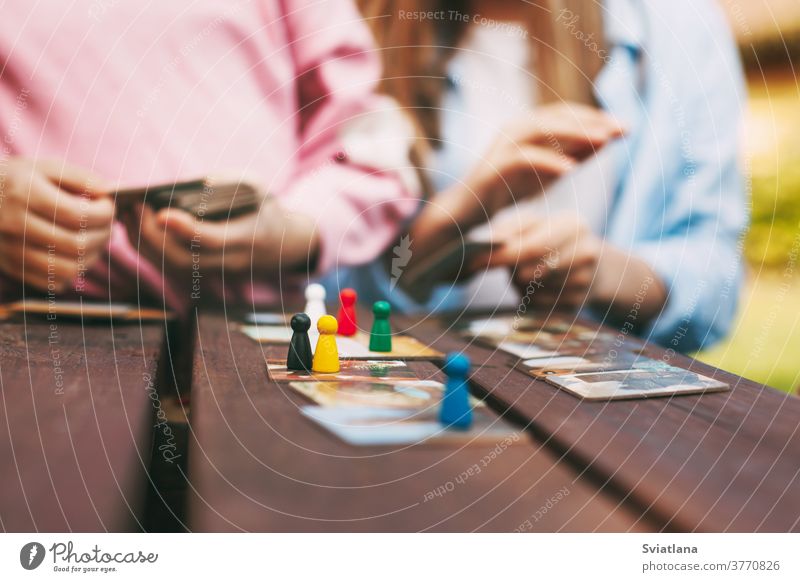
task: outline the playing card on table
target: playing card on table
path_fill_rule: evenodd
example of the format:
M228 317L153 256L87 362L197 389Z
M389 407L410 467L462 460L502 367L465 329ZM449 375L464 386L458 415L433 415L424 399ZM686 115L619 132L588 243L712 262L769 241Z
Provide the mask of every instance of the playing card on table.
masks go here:
M502 337L489 336L477 338L481 343L523 359L557 356L581 356L585 354L606 353L614 348L614 335L581 326L567 332L543 331L517 331Z
M644 366L644 357L631 352L614 350L610 351L589 351L582 353L556 353L552 355L540 356L523 360L517 364L517 368L521 369L536 377L554 374L569 374L596 371L607 371L628 369L634 367L639 360Z
M403 361L397 360L340 360L340 373L321 373L287 370L285 360L267 360L267 368L270 378L275 381L348 381L359 380L374 381L401 379L417 379L417 375Z
M255 341L268 344L273 343L286 344L290 343L293 331L290 327L283 325L243 325L239 327L240 331Z
M349 337L337 336L337 342L340 358L383 359L393 359L402 358L406 360L421 359L434 359L444 357L441 352L424 344L415 338L401 334L397 334L392 337L392 349L388 352L376 352L369 349L370 334L359 332L355 336Z
M659 361L649 360L638 364L633 369L544 376L547 382L583 398L591 400L605 400L642 398L721 391L730 388L727 384L693 372L675 367Z
M444 385L436 381L424 380L394 380L378 382L355 381L317 382L290 382L291 387L321 406L357 406L371 408L397 408L422 410L440 405L444 390ZM470 396L472 407L484 406L483 402Z
M557 351L551 349L547 349L526 343L507 341L502 341L492 344L499 350L517 357L526 359L530 358L545 357L549 357L559 355Z
M359 331L354 337L336 336L339 357L343 359L394 360L401 358L405 360L415 360L436 359L444 357L442 352L428 346L413 337L399 334L392 337L392 350L388 352L376 352L369 349L369 334ZM290 326L285 323L285 316L281 315L283 321L279 320L277 314L267 314L259 318L260 322L252 325L238 325L239 330L252 339L260 343L271 344L290 344L293 332ZM317 336L312 333L312 346Z
M274 312L249 312L244 316L244 320L248 323L254 325L268 325L288 327L289 319L286 314Z
M536 333L540 332L557 333L577 333L592 332L591 328L575 321L573 317L555 313L544 316L525 315L513 316L506 315L475 319L457 325L465 335L478 338L493 338L497 340L510 339L514 338L521 341L528 341L536 337Z
M492 415L485 409L473 410L473 423L470 429L465 431L448 429L439 423L436 411L427 410L422 412L396 408L335 407L307 406L302 408L303 414L349 444L360 446L410 445L425 442L448 443L446 444L501 442L508 446L526 438L522 433L506 422Z

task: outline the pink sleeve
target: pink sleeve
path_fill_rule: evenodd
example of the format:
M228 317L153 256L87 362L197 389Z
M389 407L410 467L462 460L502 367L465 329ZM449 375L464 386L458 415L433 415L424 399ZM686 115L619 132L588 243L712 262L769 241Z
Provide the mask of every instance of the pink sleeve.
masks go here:
M380 75L380 62L368 30L351 1L304 2L284 0L298 79L300 148L296 172L285 191L277 193L287 210L307 215L316 223L321 243L317 271L324 272L337 265L363 264L374 259L397 238L419 203L418 190L409 176L408 150L411 140L387 127L396 127L398 110L393 100L374 94Z

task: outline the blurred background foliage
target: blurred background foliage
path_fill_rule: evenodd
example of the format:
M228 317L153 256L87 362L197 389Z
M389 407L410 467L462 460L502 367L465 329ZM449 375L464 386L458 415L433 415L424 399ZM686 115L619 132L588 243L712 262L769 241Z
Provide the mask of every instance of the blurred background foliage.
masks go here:
M750 110L747 122L745 147L745 170L750 175L752 198L752 223L746 240L745 253L749 264L756 268L779 269L786 264L800 224L800 100L797 82L792 70L787 68L769 72L751 71L749 75Z
M697 354L697 358L750 379L796 394L800 383L800 246L800 81L796 67L800 65L800 0L721 0L737 38L748 77L749 110L746 122L742 156L744 170L750 186L752 223L745 239L744 253L747 266L747 281L741 297L738 316L729 338L720 344Z

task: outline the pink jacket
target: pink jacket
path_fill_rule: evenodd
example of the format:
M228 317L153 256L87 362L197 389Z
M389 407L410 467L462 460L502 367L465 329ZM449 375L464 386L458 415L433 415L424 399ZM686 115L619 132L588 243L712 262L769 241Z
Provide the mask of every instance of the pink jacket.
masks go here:
M288 208L316 219L322 242L320 272L341 264L358 264L372 260L395 239L403 221L413 213L418 199L404 186L395 168L351 159L342 138L349 126L370 128L362 119L389 105L373 93L381 70L368 32L350 0L171 0L167 2L123 0L11 0L4 2L0 28L0 58L3 64L0 92L0 164L6 156L66 159L115 183L133 186L196 177L217 172L234 172L255 177ZM115 226L108 256L89 272L85 296L132 301L143 294L156 297L166 294L168 304L177 307L183 302L159 268L139 259L120 224Z

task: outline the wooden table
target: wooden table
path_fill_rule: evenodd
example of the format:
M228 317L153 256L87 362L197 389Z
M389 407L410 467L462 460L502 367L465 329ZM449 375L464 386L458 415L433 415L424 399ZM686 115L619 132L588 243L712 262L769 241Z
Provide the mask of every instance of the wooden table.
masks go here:
M146 471L150 457L154 412L153 385L164 335L164 325L129 323L111 326L108 322L94 324L28 317L27 321L0 322L0 473L0 531L122 531L142 529L139 521L147 482Z
M465 348L474 361L485 364L476 369L473 380L500 410L509 410L530 422L531 430L551 448L588 476L616 491L630 510L657 523L662 530L728 532L780 532L800 530L800 399L711 367L653 345L646 345L630 337L624 340L627 346L642 349L645 355L728 382L732 391L705 395L607 402L584 401L509 366L514 362L508 355L467 342L456 334L445 333L441 322L431 320L422 322L405 321L410 333L443 351ZM620 336L615 329L605 329Z
M395 332L404 330L444 352L463 348L476 364L472 386L496 411L526 429L527 437L498 451L493 444L446 445L420 444L409 447L352 447L300 415L299 407L307 402L287 386L269 381L264 362L266 354L282 358L285 348L264 348L231 328L232 322L217 314L199 315L191 341L177 342L168 353L171 363L193 353L187 501L189 528L202 531L798 531L800 523L800 400L651 346L640 346L647 355L730 382L732 391L698 396L610 402L585 402L513 368L514 359L445 330L441 321L394 318ZM157 401L153 385L163 342L163 325L88 325L31 320L0 323L0 428L5 436L0 442L0 529L7 531L116 531L142 528L140 519ZM412 363L423 377L442 378L433 362Z
M543 444L529 437L494 454L495 444L456 446L424 444L404 447L351 447L301 416L299 406L308 403L288 386L269 381L265 367L265 354L285 358L285 348L262 347L232 328L230 322L217 315L200 315L198 322L191 405L189 522L194 531L620 531L653 529L652 525L603 490L602 485L579 473ZM413 363L421 375L437 377L437 368L429 362Z

